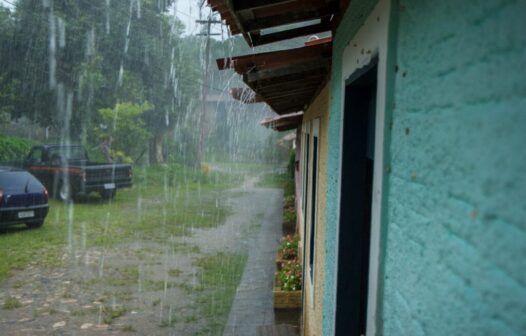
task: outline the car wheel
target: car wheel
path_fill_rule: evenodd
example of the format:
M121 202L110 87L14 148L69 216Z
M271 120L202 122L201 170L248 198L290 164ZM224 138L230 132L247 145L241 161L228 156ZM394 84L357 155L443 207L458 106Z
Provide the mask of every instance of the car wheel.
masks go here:
M44 220L39 220L41 221L34 222L30 222L26 223L26 226L30 229L34 229L38 228L42 226L44 222Z
M60 182L58 189L58 194L57 192L58 199L64 202L70 202L73 198L73 193L72 189L69 185L69 184L62 182Z
M100 192L101 198L108 201L114 199L116 195L116 190L114 189L106 189L108 190L103 190Z

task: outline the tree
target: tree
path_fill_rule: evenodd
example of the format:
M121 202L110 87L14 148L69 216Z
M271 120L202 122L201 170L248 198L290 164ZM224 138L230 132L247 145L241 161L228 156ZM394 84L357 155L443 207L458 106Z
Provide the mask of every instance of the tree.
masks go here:
M125 102L116 104L114 108L104 108L98 110L103 123L96 128L96 133L101 142L108 141L111 145L111 149L110 154L114 160L119 159L126 161L138 161L144 153L148 145L151 135L145 128L142 118L143 114L153 108L147 101L142 104L137 104Z

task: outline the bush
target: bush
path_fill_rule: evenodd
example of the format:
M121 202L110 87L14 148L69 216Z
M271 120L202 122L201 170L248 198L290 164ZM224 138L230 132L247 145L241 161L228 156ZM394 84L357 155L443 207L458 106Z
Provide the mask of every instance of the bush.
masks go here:
M19 160L22 160L29 152L33 144L30 140L25 139L21 138L0 135L0 162Z
M97 126L94 130L95 135L102 141L104 139L110 139L111 147L111 154L117 156L112 159L122 162L129 162L133 159L138 159L146 149L151 136L150 132L146 128L145 124L142 118L145 112L152 110L153 106L146 102L141 105L127 102L122 102L124 103L116 104L114 108L104 108L98 110L103 122L102 124Z

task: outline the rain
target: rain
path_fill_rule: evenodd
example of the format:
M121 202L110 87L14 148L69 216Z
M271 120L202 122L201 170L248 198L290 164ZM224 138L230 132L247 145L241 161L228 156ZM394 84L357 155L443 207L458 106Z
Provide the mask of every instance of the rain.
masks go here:
M26 168L46 165L43 155L41 162L28 162L32 149L59 152L59 161L49 181L35 173L49 192L49 211L40 228L28 229L23 225L2 228L0 234L0 335L58 334L63 335L100 335L130 333L141 335L231 335L244 323L236 318L235 309L244 310L234 298L254 294L254 307L264 306L262 319L267 323L274 323L269 292L262 296L258 283L272 284L275 268L274 256L282 236L284 195L293 193L291 170L292 141L280 141L283 135L261 126L259 121L275 115L266 104L245 104L231 97L230 88L244 87L240 77L232 71L219 71L215 60L235 55L284 48L281 44L251 50L240 36L231 36L229 29L201 0L0 0L0 164ZM78 179L109 178L101 190L78 189ZM305 39L286 43L301 45ZM260 261L252 250L266 257Z

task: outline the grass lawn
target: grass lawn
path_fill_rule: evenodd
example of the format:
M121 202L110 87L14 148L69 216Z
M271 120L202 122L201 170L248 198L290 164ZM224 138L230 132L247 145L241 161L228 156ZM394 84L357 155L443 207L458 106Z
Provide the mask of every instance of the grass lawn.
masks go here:
M223 223L229 211L221 196L221 191L240 183L240 177L219 173L210 173L205 176L198 172L167 167L135 168L135 186L131 189L119 190L115 200L110 203L103 202L94 195L82 198L74 204L66 204L50 199L50 210L44 225L40 229L30 230L21 225L0 230L0 281L6 278L13 270L22 269L31 263L51 267L60 265L64 253L95 246L109 247L134 240L153 240L162 243L173 237L188 234L190 229L199 228L214 227Z
M202 335L222 335L235 294L242 275L247 258L247 254L218 254L220 255L207 256L200 259L196 264L201 267L200 280L201 278L201 288L204 292L198 298L203 316L209 319L208 328L202 331Z
M286 197L294 195L294 178L288 173L272 173L270 174L265 174L259 181L257 185L261 187L265 187L284 188L284 196Z
M192 235L194 228L211 229L222 225L231 210L226 202L230 198L243 197L243 191L231 192L225 197L225 190L239 186L247 174L257 174L255 164L239 164L221 168L221 172L213 171L196 172L179 166L134 168L134 188L119 191L112 202L102 201L98 195L83 195L71 205L50 199L50 211L42 228L30 230L22 226L0 229L0 281L15 295L35 284L26 281L26 272L15 272L36 264L36 269L48 268L52 272L77 269L79 265L86 267L88 251L92 259L96 255L96 266L101 260L98 274L93 271L93 263L80 271L89 270L86 276L71 282L65 278L43 287L51 290L47 295L58 298L59 302L73 300L70 315L58 312L56 304L50 303L49 311L72 324L79 320L97 320L118 330L137 333L145 325L162 328L189 328L191 335L222 335L247 259L248 251L227 249L217 254L201 251L202 247L174 237ZM23 311L28 309L16 295L5 297L0 306L4 311ZM253 233L259 222L256 215L239 233L242 237ZM283 176L269 175L263 185L282 186ZM83 308L83 302L99 302L92 308ZM46 310L34 316L46 322ZM48 298L44 294L34 302ZM185 257L187 263L177 264ZM170 254L181 253L174 259ZM152 322L149 317L153 312L155 316Z

